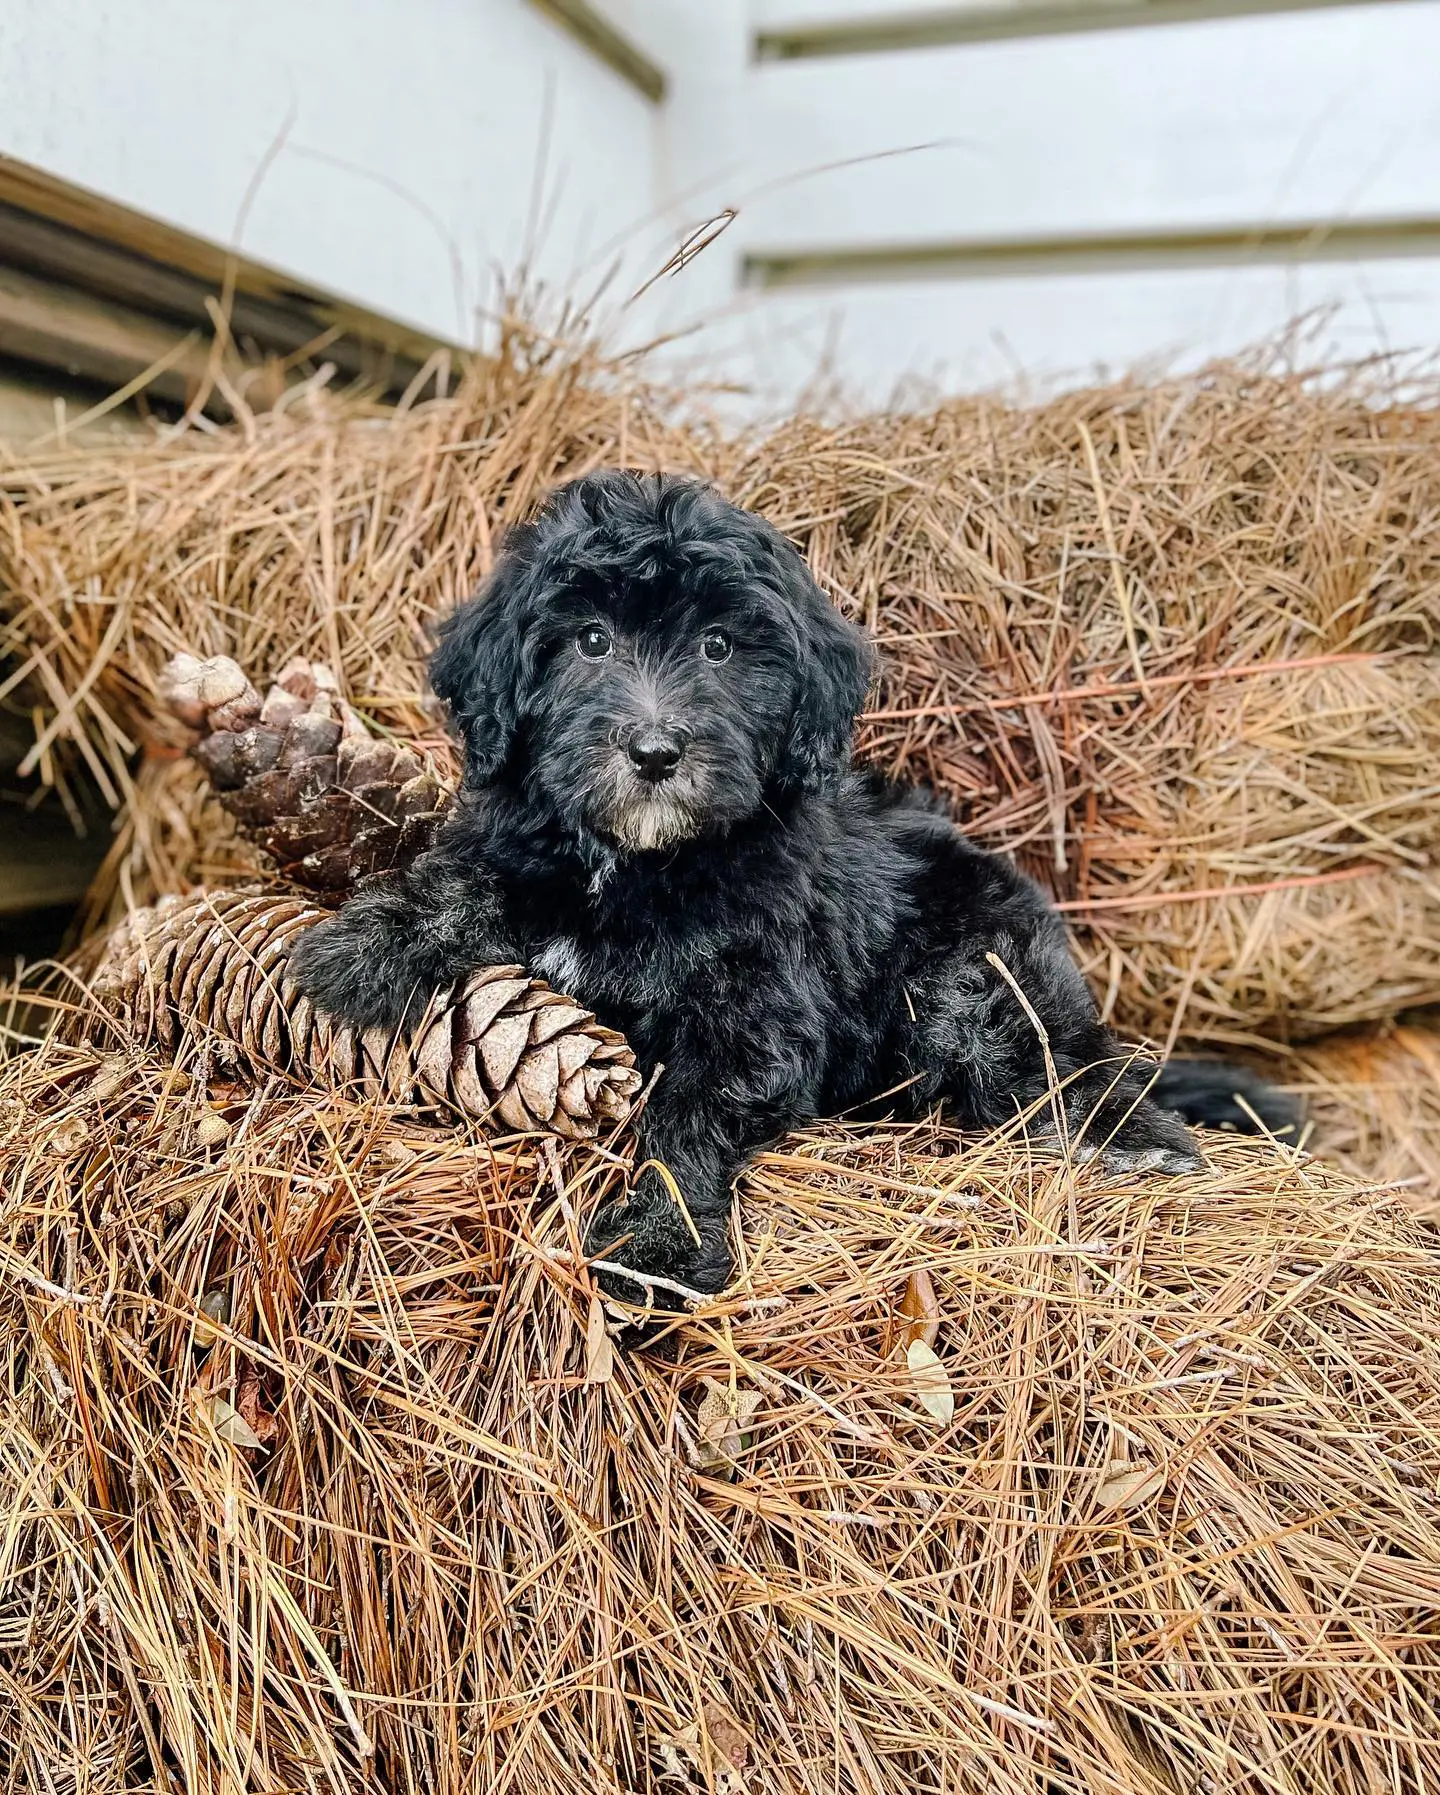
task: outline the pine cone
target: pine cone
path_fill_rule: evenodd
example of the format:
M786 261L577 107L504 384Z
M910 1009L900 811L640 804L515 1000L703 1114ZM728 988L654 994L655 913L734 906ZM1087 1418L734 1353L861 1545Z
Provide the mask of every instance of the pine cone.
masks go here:
M322 664L295 659L282 671L263 701L235 662L223 656L203 661L184 653L168 663L159 681L160 698L199 739L191 751L207 772L221 803L276 863L284 878L332 905L342 902L364 876L404 867L429 844L451 795L432 768L413 750L376 736L341 695L332 672Z
M189 1037L221 1045L228 1060L241 1070L275 1069L375 1091L394 1101L413 1101L418 1092L443 1099L470 1116L497 1119L512 1130L547 1130L570 1139L592 1138L604 1122L625 1119L641 1081L624 1038L517 966L486 968L434 1000L418 1026L407 1034L353 1030L314 1010L286 973L286 960L295 940L326 913L296 896L223 891L166 900L133 916L113 934L95 976L95 991L128 1033L154 1038L173 1051Z

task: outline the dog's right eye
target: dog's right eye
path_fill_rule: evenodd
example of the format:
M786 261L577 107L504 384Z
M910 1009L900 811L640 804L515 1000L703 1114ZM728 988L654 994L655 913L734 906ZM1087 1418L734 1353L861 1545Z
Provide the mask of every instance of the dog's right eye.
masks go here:
M579 652L584 658L595 660L604 658L612 652L612 638L607 630L597 625L591 625L580 631L576 638L576 646Z

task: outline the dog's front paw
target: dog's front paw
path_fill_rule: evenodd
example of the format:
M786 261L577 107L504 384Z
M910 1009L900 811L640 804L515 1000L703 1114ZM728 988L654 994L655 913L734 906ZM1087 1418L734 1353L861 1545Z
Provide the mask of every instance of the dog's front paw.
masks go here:
M1195 1137L1179 1117L1145 1100L1105 1139L1088 1142L1081 1150L1081 1158L1098 1158L1106 1171L1117 1174L1130 1172L1184 1174L1202 1171L1206 1164Z
M700 1226L698 1245L687 1219L668 1195L658 1197L642 1187L628 1198L609 1206L598 1214L587 1232L586 1251L596 1265L596 1277L606 1294L625 1303L672 1311L681 1309L687 1300L718 1293L729 1280L732 1268L725 1223L708 1221Z

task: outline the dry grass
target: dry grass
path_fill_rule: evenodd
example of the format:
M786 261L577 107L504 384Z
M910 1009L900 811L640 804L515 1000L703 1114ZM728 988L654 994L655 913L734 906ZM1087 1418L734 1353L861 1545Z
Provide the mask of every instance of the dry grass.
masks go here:
M1430 1015L1392 1027L1348 1031L1296 1050L1285 1058L1276 1076L1303 1099L1313 1123L1313 1148L1361 1178L1383 1181L1400 1189L1418 1214L1440 1223L1440 1039L1439 1018Z
M627 1142L565 1150L532 1137L485 1140L417 1113L271 1082L256 1091L51 1040L0 1071L0 1784L20 1795L273 1795L372 1788L410 1795L671 1791L1337 1795L1431 1789L1440 1775L1440 1269L1432 1232L1376 1181L1434 1172L1433 1038L1404 1029L1310 1046L1292 1064L1342 1170L1222 1139L1203 1178L1122 1184L936 1127L821 1128L760 1159L745 1182L738 1286L643 1352L613 1352L578 1246L583 1220L625 1174ZM1431 871L1440 724L1440 408L1231 367L1160 386L1119 385L1026 412L978 401L735 442L680 417L637 370L517 336L449 399L382 416L299 396L286 414L0 473L0 641L35 717L37 770L60 785L81 760L120 806L116 843L87 915L92 926L160 891L251 877L255 862L164 734L153 682L175 649L234 654L260 680L296 652L332 661L372 720L446 751L419 677L425 624L484 576L500 529L558 479L607 462L700 469L790 529L837 600L878 629L889 663L864 739L872 756L942 786L980 839L1015 850L1066 902L1108 1010L1127 1026L1221 1042L1310 1033L1440 995L1440 890ZM920 1386L901 1349L924 1324L944 1369Z
M801 418L760 442L728 439L682 411L635 366L514 333L497 361L472 365L455 394L396 415L356 411L301 393L286 411L147 444L0 468L0 641L35 712L39 771L57 781L80 758L122 805L131 852L115 856L96 911L184 884L230 851L227 836L160 826L161 810L183 811L185 775L135 758L164 751L153 680L174 650L233 654L261 681L295 652L335 663L353 696L380 725L436 740L419 669L427 620L471 591L490 565L499 531L558 479L613 462L704 471L792 532L837 600L878 630L889 667L863 737L873 758L942 787L980 840L1011 849L1069 905L1084 958L1115 1019L1128 1030L1221 1042L1307 1036L1440 998L1440 885L1433 870L1440 757L1440 406L1389 399L1373 371L1325 383L1228 364L1180 381L1109 386L1027 410L979 400L831 425ZM128 804L139 778L148 814Z
M735 477L736 489L801 541L822 580L890 646L890 678L865 737L872 754L947 791L977 839L1012 850L1070 906L1093 977L1124 1027L1232 1042L1253 1033L1309 1035L1440 994L1440 888L1429 866L1440 832L1440 661L1440 409L1387 404L1362 374L1336 388L1227 363L1191 379L1109 386L1028 410L961 400L922 416L874 415L835 429L802 419L762 445ZM1191 895L1153 908L1164 891Z
M746 1182L739 1285L645 1353L605 1353L574 1223L622 1173L614 1152L474 1138L394 1112L273 1086L255 1095L51 1042L0 1073L0 1784L19 1795L388 1790L440 1795L710 1790L1159 1795L1174 1791L1421 1791L1440 1775L1440 1311L1433 1240L1391 1196L1275 1150L1216 1140L1212 1173L1193 1180L1114 1183L936 1128L824 1129L761 1159ZM952 1419L928 1416L900 1351L914 1274L929 1274ZM200 1123L218 1107L233 1126L218 1146ZM700 1466L707 1438L736 1459Z

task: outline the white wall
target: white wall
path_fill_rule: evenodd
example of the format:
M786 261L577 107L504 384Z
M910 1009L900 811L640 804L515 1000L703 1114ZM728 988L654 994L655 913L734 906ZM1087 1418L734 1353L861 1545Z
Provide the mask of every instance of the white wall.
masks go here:
M233 243L249 186L261 177L239 243L247 255L451 339L474 340L473 307L488 294L492 269L517 267L531 247L532 200L545 158L537 267L552 280L567 280L590 262L599 243L651 208L655 121L650 103L522 0L5 0L0 15L0 150L206 238Z
M1163 373L1274 341L1298 322L1290 352L1295 366L1312 367L1396 350L1408 367L1440 350L1440 259L1394 259L1334 265L1093 273L967 281L904 281L882 285L776 293L733 308L711 334L726 344L726 365L754 393L757 409L772 410L800 389L831 386L883 402L902 387L915 396L995 388L1041 398L1054 390L1136 370Z
M1142 360L1193 363L1277 332L1300 311L1329 310L1316 342L1351 355L1385 347L1440 349L1440 256L1275 266L1175 266L1082 273L1065 269L999 279L973 274L745 294L723 307L744 253L1046 238L1090 231L1142 233L1302 221L1440 217L1440 3L1402 2L754 65L743 56L711 64L708 132L661 165L662 184L691 192L694 212L739 203L742 214L693 281L696 309L725 308L730 371L777 398L828 354L844 379L878 397L910 371L956 386L1008 380L1021 371L1042 383ZM749 0L747 27L919 11L912 0Z
M936 146L913 156L880 160L770 194L750 211L752 240L798 246L873 239L902 242L1114 229L1440 212L1440 4L1353 7L764 65L749 72L745 132L756 168L772 171L924 143Z
M669 72L670 98L657 109L523 0L4 0L0 12L0 149L208 238L233 241L248 185L262 177L240 239L246 254L446 336L475 341L473 310L496 267L513 269L526 253L543 140L547 145L538 267L551 282L587 290L615 260L603 313L626 339L708 325L672 352L689 365L750 383L760 404L783 402L831 355L842 379L873 398L911 373L951 386L1071 378L1148 359L1192 363L1276 331L1298 312L1333 307L1319 340L1346 353L1440 345L1440 256L1274 267L1216 266L906 279L765 293L738 290L745 253L1337 219L1440 215L1440 0L1419 0L811 61L753 64L749 44L756 25L920 10L937 0L597 0L605 12ZM626 305L687 229L726 205L738 208L736 223L692 265Z

